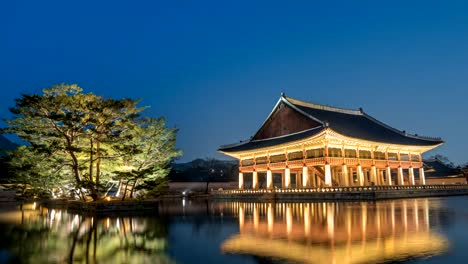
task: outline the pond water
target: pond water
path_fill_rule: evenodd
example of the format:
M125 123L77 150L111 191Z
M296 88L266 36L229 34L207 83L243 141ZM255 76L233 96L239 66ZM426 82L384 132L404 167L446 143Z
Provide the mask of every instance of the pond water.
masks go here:
M136 216L121 215L98 217L86 216L69 212L65 209L47 208L35 203L21 204L0 203L0 263L224 263L390 263L399 262L422 263L468 263L468 196L457 197L409 199L375 202L301 203L275 203L219 202L182 200L161 203L157 212Z

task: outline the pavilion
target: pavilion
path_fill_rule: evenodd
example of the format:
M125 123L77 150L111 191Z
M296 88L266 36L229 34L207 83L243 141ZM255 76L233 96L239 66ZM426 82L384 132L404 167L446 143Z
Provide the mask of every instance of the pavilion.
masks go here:
M310 103L282 95L258 131L248 140L235 144L221 146L219 151L239 160L239 189L309 188L341 186L406 185L426 185L421 154L445 143L439 138L433 138L410 134L387 125L364 112L362 108L355 110L345 109ZM244 177L251 179L251 184L246 186ZM414 170L420 170L416 174Z

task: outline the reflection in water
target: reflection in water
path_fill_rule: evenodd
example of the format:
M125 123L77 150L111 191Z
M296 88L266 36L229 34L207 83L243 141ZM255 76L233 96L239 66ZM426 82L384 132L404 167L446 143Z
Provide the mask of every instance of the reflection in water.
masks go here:
M167 239L166 225L156 218L120 217L107 218L87 217L68 213L64 210L56 209L48 209L34 204L22 205L19 210L9 210L0 213L0 235L3 239L0 243L0 248L7 249L8 253L2 252L0 262L22 263L64 263L68 262L87 263L171 263L171 261L165 254Z
M231 237L223 243L221 247L224 252L244 254L283 259L294 262L311 263L371 263L400 260L409 258L441 254L448 249L448 243L445 238L431 230L430 225L429 203L428 199L410 199L406 200L388 201L369 203L226 203L225 206L231 208L234 214L238 213L240 233Z
M159 204L158 215L139 217L92 217L71 213L61 209L46 208L34 203L21 206L13 205L9 208L2 204L0 208L0 263L172 263L176 261L183 263L252 263L256 262L293 263L371 263L399 261L415 257L439 255L447 251L448 241L436 232L455 227L454 218L465 219L460 208L465 208L466 197L454 198L444 205L433 199L413 199L377 202L347 203L251 203L196 201L164 201ZM458 215L452 214L453 202L459 201ZM455 251L462 256L466 256L464 249ZM468 229L463 224L456 233ZM445 260L450 261L450 254L444 254ZM457 240L452 237L451 243L456 245ZM465 247L465 239L458 243Z

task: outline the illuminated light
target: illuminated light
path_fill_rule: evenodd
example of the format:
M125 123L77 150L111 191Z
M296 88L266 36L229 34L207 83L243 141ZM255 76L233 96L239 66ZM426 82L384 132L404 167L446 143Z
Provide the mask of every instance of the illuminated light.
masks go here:
M106 228L109 229L110 225L110 218L107 218L106 221Z
M32 210L35 210L36 208L36 202L34 202L32 206Z
M106 199L108 201L112 200L111 199L111 197L107 196Z
M286 212L286 224L287 234L288 236L291 235L292 229L292 211L290 207L288 206L287 205Z
M272 235L274 223L274 215L273 208L270 203L268 206L267 213L267 225L268 233Z

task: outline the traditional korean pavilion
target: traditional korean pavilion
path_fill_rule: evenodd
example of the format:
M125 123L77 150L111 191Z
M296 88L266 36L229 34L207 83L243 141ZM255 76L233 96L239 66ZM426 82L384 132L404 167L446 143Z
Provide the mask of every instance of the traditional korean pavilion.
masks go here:
M239 189L307 188L341 186L402 185L426 185L421 154L444 143L440 138L432 138L409 134L389 126L365 113L362 109L351 110L310 103L282 95L258 131L247 141L220 147L219 151L239 160ZM419 170L418 177L415 177L414 169ZM259 180L260 177L266 177L266 181ZM247 176L251 181L243 180Z

